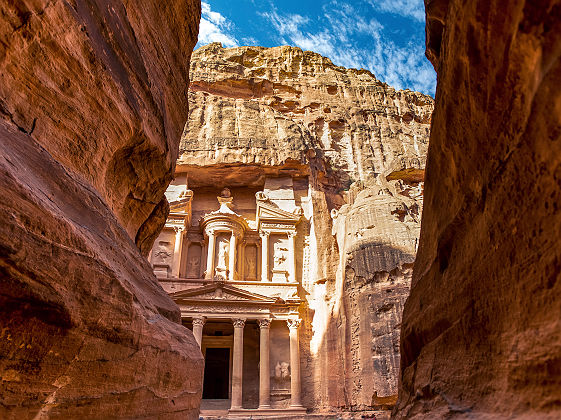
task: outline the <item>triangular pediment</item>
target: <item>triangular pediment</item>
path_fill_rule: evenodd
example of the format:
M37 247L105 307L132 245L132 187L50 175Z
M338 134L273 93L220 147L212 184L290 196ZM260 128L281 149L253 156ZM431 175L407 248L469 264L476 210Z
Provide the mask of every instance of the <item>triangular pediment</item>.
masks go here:
M186 198L175 201L173 201L169 203L170 207L170 212L179 213L183 212L187 212L189 209L189 205L191 200L191 196Z
M300 214L295 214L281 209L270 204L259 203L258 208L258 215L257 213L258 220L277 220L296 224L301 218Z
M268 297L243 290L233 286L219 282L196 288L181 291L170 294L170 297L176 300L210 300L217 301L215 300L241 301L261 303L273 303L275 300Z

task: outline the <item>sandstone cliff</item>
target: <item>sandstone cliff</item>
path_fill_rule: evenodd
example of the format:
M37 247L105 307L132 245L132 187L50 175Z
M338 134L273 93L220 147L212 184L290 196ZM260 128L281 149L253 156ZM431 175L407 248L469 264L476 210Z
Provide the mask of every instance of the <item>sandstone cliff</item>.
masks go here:
M0 308L0 418L158 417L197 418L202 372L202 356L190 332L179 324L179 310L158 285L139 248L146 252L166 217L164 191L172 176L181 130L187 116L188 60L197 37L200 4L196 1L171 1L163 9L158 1L31 1L3 2L0 6L0 196L4 198L0 204Z
M561 78L561 3L553 0L503 2L482 0L471 2L451 0L425 0L427 15L427 53L438 72L436 103L428 156L425 203L419 249L413 275L411 295L405 306L401 343L402 367L398 418L561 418L561 261L559 204L561 200L561 98L558 91Z
M225 49L219 44L210 44L194 52L191 63L190 107L189 118L180 146L177 173L187 174L189 188L260 187L266 177L293 177L297 203L305 210L304 238L297 245L303 249L302 297L306 302L302 315L306 326L301 333L307 363L302 366L303 389L314 391L305 393L304 405L316 410L336 408L357 410L392 405L397 397L397 376L399 365L399 329L402 307L407 295L419 232L425 160L433 102L430 97L412 91L398 91L377 80L369 71L340 68L318 54L291 47L264 48L248 47Z

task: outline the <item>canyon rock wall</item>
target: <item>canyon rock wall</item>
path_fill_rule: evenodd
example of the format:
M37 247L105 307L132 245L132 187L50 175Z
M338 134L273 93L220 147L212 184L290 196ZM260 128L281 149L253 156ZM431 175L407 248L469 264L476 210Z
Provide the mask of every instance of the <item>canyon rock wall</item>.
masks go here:
M340 68L321 55L291 47L245 47L225 49L219 44L211 44L194 51L191 63L190 105L189 118L180 146L177 174L186 174L190 189L237 187L263 188L265 177L293 177L297 204L305 211L297 246L304 249L301 298L305 301L302 311L301 350L307 362L302 365L302 385L305 406L318 411L334 409L356 410L392 406L397 399L397 375L399 367L399 330L402 306L407 295L420 227L425 159L433 104L432 98L415 92L396 90L379 81L369 71Z
M4 2L0 5L0 196L4 197L0 205L0 337L0 418L106 418L110 417L151 418L166 414L166 418L196 418L201 394L202 356L190 332L181 325L178 308L160 288L139 248L146 252L165 220L167 204L163 195L174 169L180 134L187 115L188 61L196 39L201 4L196 1L171 1L163 9L158 1L32 1Z
M561 413L561 260L559 204L561 200L561 97L558 90L561 77L561 3L553 0L504 2L483 0L471 2L436 0L427 2L427 53L439 74L427 167L425 203L420 243L413 275L411 294L405 306L401 343L402 360L399 403L396 418L559 418Z

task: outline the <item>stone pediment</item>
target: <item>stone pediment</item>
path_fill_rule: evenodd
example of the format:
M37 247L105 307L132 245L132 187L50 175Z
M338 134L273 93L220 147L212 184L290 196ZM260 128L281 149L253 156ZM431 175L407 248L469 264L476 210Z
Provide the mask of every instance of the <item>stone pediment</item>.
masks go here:
M301 217L300 213L295 214L284 210L272 204L268 203L262 203L258 203L257 219L260 221L277 221L295 224L299 222Z
M277 299L249 292L227 284L221 283L215 283L192 289L185 290L170 294L170 297L175 300L220 301L218 300L229 301L234 301L252 303L275 303Z
M188 211L191 200L191 199L190 195L189 197L180 199L176 201L170 202L170 212L179 213Z

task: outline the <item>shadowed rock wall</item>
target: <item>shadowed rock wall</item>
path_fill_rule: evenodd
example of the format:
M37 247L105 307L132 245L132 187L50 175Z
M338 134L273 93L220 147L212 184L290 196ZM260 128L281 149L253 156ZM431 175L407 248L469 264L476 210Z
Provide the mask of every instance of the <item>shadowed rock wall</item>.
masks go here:
M414 269L411 294L405 306L401 343L402 366L399 405L395 413L397 418L559 418L561 414L561 260L559 203L561 198L561 2L552 0L503 2L492 0L465 2L454 0L426 1L427 19L427 53L438 72L438 82L427 166L426 187L420 244Z
M164 9L158 1L34 1L3 2L0 6L0 184L0 277L0 418L157 417L197 418L201 387L202 357L191 333L179 324L179 310L158 285L139 248L146 252L166 217L167 205L163 194L173 174L181 130L187 117L188 62L196 40L200 9L199 1L170 1Z

